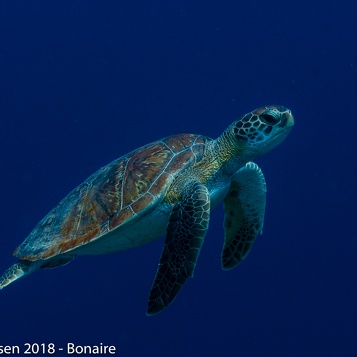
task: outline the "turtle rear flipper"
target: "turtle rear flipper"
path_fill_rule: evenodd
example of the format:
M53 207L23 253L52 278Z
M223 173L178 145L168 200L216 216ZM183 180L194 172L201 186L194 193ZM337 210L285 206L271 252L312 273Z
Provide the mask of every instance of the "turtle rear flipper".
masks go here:
M50 269L55 268L61 266L63 266L67 264L74 259L74 256L57 256L45 261L40 267L40 268L45 269Z
M53 268L65 265L69 263L74 257L72 256L59 256L45 261L41 260L38 261L20 260L9 268L5 272L0 278L0 289L5 287L17 280L27 275L40 268L48 269L49 268Z
M19 261L6 270L2 276L0 278L0 289L4 288L10 284L26 275L27 275L40 268L42 262L38 261L32 262L33 261L23 260L19 260Z

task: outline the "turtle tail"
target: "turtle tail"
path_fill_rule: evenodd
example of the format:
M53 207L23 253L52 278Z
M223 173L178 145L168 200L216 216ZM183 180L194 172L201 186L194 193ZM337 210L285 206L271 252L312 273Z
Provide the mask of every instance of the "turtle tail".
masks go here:
M40 264L37 263L39 262L34 262L26 260L19 260L19 261L6 270L0 278L0 290L4 288L15 281L26 275L27 275L40 268Z

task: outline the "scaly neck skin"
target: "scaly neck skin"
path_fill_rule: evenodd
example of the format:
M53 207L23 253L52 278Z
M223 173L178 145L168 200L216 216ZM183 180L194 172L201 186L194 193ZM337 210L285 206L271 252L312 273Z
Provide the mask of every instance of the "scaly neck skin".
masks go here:
M220 176L229 177L233 175L250 160L260 155L257 151L247 146L242 143L238 143L229 130L227 129L222 135L212 142L211 151L211 155L217 162L220 168L219 172Z

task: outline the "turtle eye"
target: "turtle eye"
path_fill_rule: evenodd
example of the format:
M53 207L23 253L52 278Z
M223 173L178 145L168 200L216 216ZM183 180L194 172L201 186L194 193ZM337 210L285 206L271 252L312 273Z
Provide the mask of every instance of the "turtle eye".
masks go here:
M260 115L261 118L265 120L268 124L273 125L277 124L279 122L279 118L275 115L268 113L264 113Z

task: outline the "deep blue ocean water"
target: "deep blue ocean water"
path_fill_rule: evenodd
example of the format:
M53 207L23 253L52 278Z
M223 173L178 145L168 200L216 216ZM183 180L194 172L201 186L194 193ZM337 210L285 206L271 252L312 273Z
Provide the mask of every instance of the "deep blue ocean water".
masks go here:
M19 345L26 343L53 343L62 348L69 342L85 345L107 344L116 346L118 356L357 356L357 350L356 177L357 83L356 4L353 0L327 1L244 0L240 1L83 1L16 1L0 3L0 82L1 222L0 259L1 271L15 262L12 253L42 217L70 191L100 167L114 159L144 144L175 133L199 133L215 138L235 119L257 107L272 103L291 107L295 117L295 126L285 143L256 161L264 171L268 186L268 202L263 236L258 238L248 258L234 270L225 272L220 269L220 256L223 239L223 210L221 205L214 211L193 279L189 279L173 304L159 315L150 318L145 315L148 294L156 271L163 240L135 249L107 256L79 257L63 268L39 271L1 291L0 345Z

